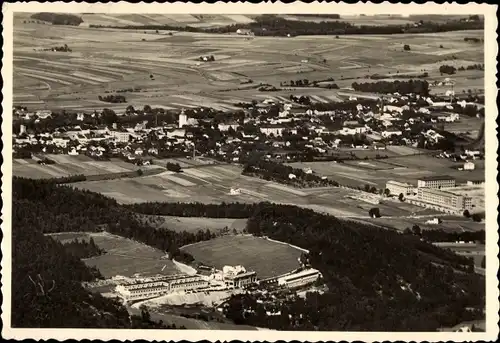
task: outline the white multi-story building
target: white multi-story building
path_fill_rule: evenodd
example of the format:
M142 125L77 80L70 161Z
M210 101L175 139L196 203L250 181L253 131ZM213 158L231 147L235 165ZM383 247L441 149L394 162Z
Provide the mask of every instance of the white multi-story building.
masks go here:
M186 114L185 115L184 110L182 110L181 114L179 116L179 121L178 126L179 128L183 128L188 122L188 118Z
M282 136L283 132L286 128L285 127L277 126L270 126L266 127L262 127L260 128L260 132L267 136L271 135L271 134L276 137L278 136Z
M109 134L113 138L115 142L124 143L129 142L130 138L130 132L124 131L110 131Z
M427 204L432 205L436 207L436 209L440 209L452 212L459 213L465 210L471 210L473 206L472 205L472 198L469 196L460 195L449 192L431 188L418 188L417 196L418 200Z
M315 269L307 269L300 272L293 274L288 275L278 278L278 285L289 288L294 288L304 286L313 283L321 277L321 273Z
M435 189L444 188L452 188L456 186L456 181L453 177L447 176L429 176L418 180L417 185L418 188L437 188Z
M399 194L401 194L405 195L405 196L414 194L414 186L410 184L391 180L386 183L386 188L389 189L391 195L399 196Z

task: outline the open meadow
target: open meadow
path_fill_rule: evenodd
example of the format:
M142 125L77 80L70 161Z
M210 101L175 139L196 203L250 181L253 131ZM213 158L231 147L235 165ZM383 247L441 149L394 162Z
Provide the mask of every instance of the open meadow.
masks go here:
M197 231L209 229L211 231L219 231L225 228L227 228L232 231L233 229L240 233L246 228L247 219L216 218L198 217L187 217L142 215L141 218L150 225L159 229L163 228L180 232L184 231L196 233Z
M249 235L239 235L235 236L225 236L202 242L197 243L183 247L180 249L191 254L197 261L220 269L226 265L242 265L248 270L252 270L256 272L259 279L264 279L281 275L296 269L299 267L298 259L301 255L302 251L285 244L278 243L262 238Z
M234 103L270 98L280 101L288 101L290 94L308 94L317 102L341 101L343 90L329 90L322 88L310 88L272 92L260 92L256 89L261 82L279 87L280 83L297 79L322 80L333 78L340 87L350 87L352 82L365 80L367 75L378 74L393 77L397 74L428 71L430 80L444 80L438 69L442 64L459 63L466 66L483 62L483 45L465 42L464 37L482 37L483 31L462 31L432 34L374 35L321 36L275 37L247 37L234 34L213 34L148 30L134 30L90 28L90 24L105 25L141 25L145 23L178 25L213 26L252 21L251 17L226 15L207 19L189 15L179 22L179 16L151 15L83 15L84 24L77 27L30 23L19 17L14 29L14 103L30 107L63 108L67 110L92 110L107 107L121 112L129 105L136 107L148 105L166 108L184 108L207 106L222 110L235 109ZM482 72L474 70L453 74L456 91L484 88ZM112 93L124 89L134 90L123 93L128 103L112 104L99 101L98 96L108 92ZM358 17L355 21L400 22L401 18L368 18ZM66 44L72 52L56 52L42 50ZM214 62L200 62L199 56L214 55ZM411 45L411 51L403 51L403 44ZM447 91L436 87L436 93ZM253 84L244 84L249 79L253 80Z
M159 250L138 242L107 233L75 233L73 234L55 234L50 236L55 239L64 242L78 238L79 240L92 238L98 247L105 250L107 252L100 256L84 259L85 264L96 267L100 270L101 274L107 278L119 275L129 277L138 274L145 276L161 274L166 275L175 274L179 274L180 272L172 261L160 259L165 254Z

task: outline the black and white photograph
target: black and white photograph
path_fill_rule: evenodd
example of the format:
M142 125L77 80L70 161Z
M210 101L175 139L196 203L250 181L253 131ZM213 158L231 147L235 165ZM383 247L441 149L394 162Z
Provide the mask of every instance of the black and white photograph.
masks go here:
M146 339L275 340L426 340L461 341L496 340L498 336L498 267L496 95L496 5L414 5L223 3L211 5L49 3L4 4L2 151L2 317L4 338Z

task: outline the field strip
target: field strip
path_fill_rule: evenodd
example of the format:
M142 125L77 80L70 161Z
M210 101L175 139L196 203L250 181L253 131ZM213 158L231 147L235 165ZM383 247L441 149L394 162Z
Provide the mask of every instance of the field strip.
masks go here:
M41 100L15 100L14 98L14 103L21 103L23 105L41 105L45 104L45 102Z
M222 174L226 174L228 176L232 177L236 177L240 175L242 173L238 170L233 170L226 168L222 166L213 166L211 168L222 173Z
M254 22L254 20L249 18L248 17L244 15L234 14L226 14L224 16L237 23L249 23Z
M130 172L131 170L123 168L118 166L112 165L107 165L101 162L89 161L85 161L87 162L83 162L83 163L112 173L125 172Z
M263 199L267 199L268 197L268 195L267 195L253 191L247 189L241 188L240 187L240 191L242 194L246 194L257 198Z
M168 180L178 184L186 187L195 186L196 184L182 178L171 175L167 175L162 178L164 178Z
M54 177L60 177L61 175L53 170L47 169L37 164L31 164L29 167L37 170Z
M14 159L14 161L22 165L30 164L29 162L24 159Z
M280 190L300 196L305 196L308 194L304 192L299 190L293 189L293 188L278 184L274 183L269 183L264 186Z
M164 172L157 174L151 175L147 175L142 177L143 179L157 177L161 177L163 178L165 176L175 174L175 172L171 171L164 171Z
M106 20L109 20L114 21L120 24L129 25L138 25L138 23L133 21L127 20L122 18L111 16L104 14L98 14L98 16Z
M72 83L58 79L54 79L50 77L40 75L31 73L20 72L19 74L22 75L38 79L48 81L59 83L65 85L72 85Z
M178 107L196 108L200 107L199 106L195 105L190 105L178 103L171 103L171 105L174 105Z
M201 179L204 180L208 178L209 179L213 178L213 176L209 174L205 173L199 169L189 168L190 169L185 169L184 172L185 173L191 176L193 176ZM215 178L219 181L223 181L219 178Z
M69 171L59 167L60 166L54 165L46 165L47 168L55 171L63 175L70 175L71 173Z
M86 79L98 82L109 82L114 81L114 79L106 78L97 76L89 73L78 71L74 72L72 72L71 75L77 77Z
M223 181L224 179L224 178L220 176L216 173L211 171L212 170L207 170L206 168L202 168L197 170L204 174L209 178L214 179L218 181Z
M274 97L276 97L276 98L284 102L289 103L291 102L289 98L288 100L287 98L283 96L278 95Z
M338 96L334 95L325 95L325 97L332 101L341 101L341 100Z
M33 94L14 94L14 98L29 98L36 97Z
M100 83L89 80L83 79L65 74L52 72L48 72L36 69L24 68L17 68L19 69L24 72L24 71L30 73L37 75L41 75L47 77L47 80L54 81L56 82L60 80L64 80L72 83L67 84L84 82L92 85L96 85Z
M186 169L182 171L186 174L187 174L186 176L196 180L198 180L206 184L209 184L210 182L200 177L193 175L189 173L185 173L187 172L185 171L190 169Z
M369 184L373 185L377 185L376 183L360 178L355 177L350 174L342 172L335 173L346 178L363 182Z
M50 154L48 157L53 160L60 164L72 164L81 168L81 162L76 163L74 160L74 159L67 155Z
M321 102L322 103L326 101L319 96L317 95L311 95L309 96L318 102Z

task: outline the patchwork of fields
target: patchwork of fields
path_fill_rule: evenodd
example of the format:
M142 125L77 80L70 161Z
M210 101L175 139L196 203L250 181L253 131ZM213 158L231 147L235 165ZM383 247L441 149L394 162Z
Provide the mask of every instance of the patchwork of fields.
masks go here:
M272 98L278 101L288 101L290 94L309 94L314 102L338 101L345 97L341 91L310 88L266 93L259 92L256 88L260 82L275 85L297 79L324 80L332 77L340 87L350 87L354 79L365 79L367 75L419 72L424 69L429 73L431 80L444 78L438 72L440 64L451 63L453 55L458 55L464 65L483 63L483 47L465 42L464 37L481 37L482 31L405 35L342 36L337 39L331 36L301 36L293 38L263 37L249 38L233 34L222 35L180 32L169 33L165 31L105 29L89 28L88 25L106 22L110 25L132 25L145 22L207 26L231 22L247 22L254 19L244 16L226 15L206 21L195 16L135 15L84 14L85 24L79 27L57 26L19 22L14 29L14 103L28 106L85 110L101 109L107 107L121 112L130 104L137 108L147 105L169 108L208 106L222 110L232 110L236 102L249 102L258 98ZM452 76L457 84L455 89L482 89L484 78L481 71L469 71ZM112 104L100 102L97 97L105 92L132 88L136 91L123 93L127 99L127 104ZM69 53L45 51L40 50L66 44L73 50ZM216 57L214 62L204 63L196 60L207 53ZM413 47L410 52L401 50L404 43ZM242 84L252 78L253 84ZM436 92L444 91L436 88Z
M173 262L169 260L161 260L164 253L159 250L143 244L118 236L107 233L74 233L70 234L56 234L51 236L55 239L63 242L77 238L80 240L93 238L98 247L107 251L103 255L83 260L89 266L94 266L98 268L104 277L109 278L118 275L129 277L138 274L145 276L161 274L167 275L180 273Z
M284 274L298 268L299 264L297 259L301 256L301 251L285 244L281 244L257 237L244 235L246 236L223 236L209 241L201 242L186 246L181 249L191 254L198 261L203 263L220 269L226 265L242 265L248 270L255 270L258 278L263 279Z
M414 156L396 156L380 160L373 160L349 161L345 163L325 162L299 162L289 164L295 168L310 168L318 174L327 176L341 184L354 187L362 186L366 184L377 187L378 189L385 188L385 185L388 180L393 180L415 184L419 178L436 175L449 175L455 177L458 183L464 183L469 180L480 179L484 179L484 165L483 161L475 161L476 169L471 171L460 171L456 168L464 164L456 163L446 159L440 159L426 155L416 155ZM382 155L386 155L383 151ZM425 165L425 169L421 168Z
M74 156L64 155L48 154L44 156L56 162L56 164L50 165L41 165L36 162L41 159L37 157L30 159L13 159L13 175L21 177L32 178L38 179L63 177L73 175L100 175L131 172L140 169L147 169L160 168L157 166L143 166L139 167L133 164L125 162L119 159L112 159L109 161L96 161L89 157L82 155Z

